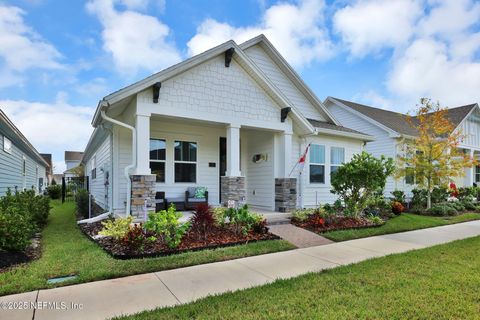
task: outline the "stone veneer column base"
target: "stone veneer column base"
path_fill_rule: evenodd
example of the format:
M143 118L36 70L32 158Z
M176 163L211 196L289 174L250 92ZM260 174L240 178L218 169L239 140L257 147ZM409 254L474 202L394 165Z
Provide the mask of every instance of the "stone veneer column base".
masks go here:
M221 192L222 205L226 206L229 200L233 200L237 202L244 202L246 198L246 194L245 177L233 177L221 176L221 188L220 192Z
M275 178L275 211L284 212L288 212L292 211L296 208L297 196L297 178Z
M156 179L156 175L131 175L132 188L131 189L131 214L136 217L143 218L151 212L155 212ZM146 202L146 207L147 213L144 212L145 208L145 200Z

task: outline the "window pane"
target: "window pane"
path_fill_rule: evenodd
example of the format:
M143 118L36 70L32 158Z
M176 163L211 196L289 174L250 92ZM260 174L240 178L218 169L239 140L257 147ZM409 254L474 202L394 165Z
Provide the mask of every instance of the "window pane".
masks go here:
M175 182L196 182L196 164L188 163L175 163Z
M166 144L165 140L159 139L150 139L150 159L153 160L165 160L166 158Z
M175 146L174 144L175 152L175 161L190 161L195 162L197 157L197 145L195 142L175 141Z
M312 144L310 148L310 163L314 163L323 164L325 163L325 146L321 145Z
M408 184L414 184L414 169L412 168L406 168L405 183Z
M337 171L339 167L337 166L332 166L331 165L330 170L331 178L333 174Z
M344 148L342 147L331 147L331 164L342 164L344 161Z
M165 163L163 162L150 162L150 167L152 174L155 174L156 176L156 182L165 182Z
M324 183L325 181L325 174L324 165L310 165L310 182L313 183Z

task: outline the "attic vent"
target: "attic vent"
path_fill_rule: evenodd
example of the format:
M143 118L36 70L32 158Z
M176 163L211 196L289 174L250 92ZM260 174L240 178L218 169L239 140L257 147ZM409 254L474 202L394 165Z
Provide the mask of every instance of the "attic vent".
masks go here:
M157 82L153 85L152 90L153 88L153 103L158 103L159 98L159 94L161 86L161 82Z
M235 49L233 47L226 50L225 55L225 67L229 67L234 53L235 51Z
M281 122L283 123L287 117L289 112L291 111L291 107L286 107L281 109Z

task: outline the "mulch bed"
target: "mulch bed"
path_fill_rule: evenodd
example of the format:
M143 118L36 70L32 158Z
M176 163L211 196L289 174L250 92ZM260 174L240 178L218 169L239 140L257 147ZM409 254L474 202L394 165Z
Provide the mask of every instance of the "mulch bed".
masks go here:
M364 218L352 218L339 216L330 219L330 221L326 221L323 225L318 223L316 223L315 219L310 218L304 221L298 221L294 219L291 220L292 224L316 233L322 233L322 232L338 230L356 229L372 227L381 226L373 223L369 220Z
M80 229L92 240L101 246L104 250L115 258L120 259L130 259L170 255L190 251L219 248L260 241L280 239L281 238L265 230L265 232L250 232L246 235L240 234L236 234L232 228L228 226L222 227L213 227L207 232L206 239L196 230L191 228L183 238L181 243L177 249L170 249L162 239L158 238L154 241L145 241L142 252L137 252L133 251L127 246L116 240L111 237L94 238L103 227L100 221L92 223L79 225Z
M5 272L18 265L30 262L39 258L42 252L40 242L41 238L41 234L37 234L32 238L32 242L25 251L0 251L0 273Z

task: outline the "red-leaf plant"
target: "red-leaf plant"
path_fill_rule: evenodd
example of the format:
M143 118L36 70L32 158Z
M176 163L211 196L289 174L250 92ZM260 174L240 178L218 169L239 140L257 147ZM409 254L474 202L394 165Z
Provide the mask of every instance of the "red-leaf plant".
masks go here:
M206 240L208 232L214 226L215 222L214 213L212 208L208 204L202 203L197 205L193 213L193 217L191 219L193 229L196 230L203 239Z

